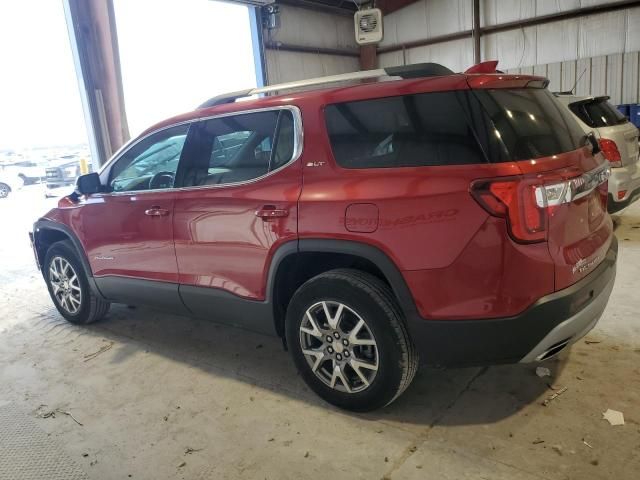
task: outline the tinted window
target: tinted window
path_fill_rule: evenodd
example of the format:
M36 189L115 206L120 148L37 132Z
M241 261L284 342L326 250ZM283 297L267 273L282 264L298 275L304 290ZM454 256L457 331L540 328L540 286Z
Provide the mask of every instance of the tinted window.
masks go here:
M183 186L195 186L229 184L245 181L260 177L286 164L292 159L294 151L294 125L292 113L288 110L273 110L216 118L200 122L193 136L194 150L189 152L184 174Z
M596 128L622 124L627 122L627 118L603 97L589 102L576 102L569 105L570 109L585 123L591 127Z
M495 150L496 157L492 157L492 161L521 160L538 158L575 150L584 145L584 133L573 117L547 89L524 88L514 89L473 90L475 94L482 104L491 122L483 126L477 125L478 129L493 129L487 134L496 138L501 148Z
M111 170L109 185L113 192L150 190L164 188L172 188L174 184L174 179L189 127L189 125L180 125L162 131L152 135L133 146L121 156Z
M334 155L338 164L346 168L376 168L484 163L485 158L470 124L470 116L464 104L467 92L437 92L432 93L392 97L329 105L325 111L326 123Z

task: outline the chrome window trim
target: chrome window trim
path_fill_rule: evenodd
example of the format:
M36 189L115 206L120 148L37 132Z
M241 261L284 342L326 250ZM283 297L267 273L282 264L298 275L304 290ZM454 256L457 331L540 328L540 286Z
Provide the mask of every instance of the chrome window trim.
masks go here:
M124 145L98 172L102 183L104 173L107 177L105 182L107 182L112 167L122 156L137 144L150 137L165 130L182 125L196 123L220 118L271 111L287 110L292 113L294 124L294 146L292 158L282 166L259 177L243 181L216 185L209 185L165 188L161 189L129 191L123 192L106 192L93 194L94 197L140 195L154 193L173 192L232 187L254 183L274 174L288 167L298 161L302 154L304 137L302 117L299 107L292 105L259 108L200 117L171 124L152 131L143 136L133 140Z

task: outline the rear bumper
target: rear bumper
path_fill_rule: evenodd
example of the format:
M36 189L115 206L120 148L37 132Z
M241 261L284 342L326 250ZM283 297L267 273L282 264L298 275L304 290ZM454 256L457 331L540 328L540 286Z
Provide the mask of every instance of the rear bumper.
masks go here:
M627 193L626 199L619 201L615 199L611 193L608 194L608 198L607 209L610 214L616 213L627 207L633 203L640 198L640 187Z
M637 163L630 166L619 168L615 168L611 169L611 175L609 179L608 186L609 191L608 208L609 213L615 213L627 207L640 197L640 164ZM619 199L619 192L625 192L623 197Z
M578 340L594 327L604 311L615 281L617 253L617 241L614 236L610 249L601 264L589 275L570 287L543 297L521 314L507 318L479 320L459 320L435 321L418 318L408 318L408 325L413 340L421 356L421 363L436 365L480 365L539 361L551 357L568 345Z
M74 179L53 179L51 180L47 180L46 183L46 188L50 189L61 188L59 187L70 186L75 185L76 180Z

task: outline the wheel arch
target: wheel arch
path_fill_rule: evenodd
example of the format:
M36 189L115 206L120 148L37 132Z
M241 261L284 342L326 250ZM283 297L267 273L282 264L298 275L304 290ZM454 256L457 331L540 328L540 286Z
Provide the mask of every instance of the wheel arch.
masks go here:
M267 299L272 303L275 332L283 338L284 332L284 320L289 300L295 291L305 282L316 275L338 268L354 268L368 272L384 281L392 290L404 315L408 318L414 316L417 311L413 298L401 272L389 256L377 247L359 241L326 239L301 239L296 242L288 242L277 250L271 265L267 287Z
M83 247L80 241L74 232L66 225L46 219L41 219L34 223L33 236L34 247L36 251L36 256L39 268L42 270L46 253L50 246L59 241L70 241L77 253L90 286L94 293L102 298L102 296L95 283L91 267Z

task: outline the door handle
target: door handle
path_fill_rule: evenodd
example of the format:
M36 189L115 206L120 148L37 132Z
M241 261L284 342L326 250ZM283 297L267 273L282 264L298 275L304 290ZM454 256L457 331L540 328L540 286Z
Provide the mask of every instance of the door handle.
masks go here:
M271 218L280 218L288 216L288 209L279 209L272 205L266 205L261 208L255 212L256 216L265 220Z
M169 214L169 210L162 208L158 206L152 206L152 207L144 211L145 215L150 216L165 216Z

